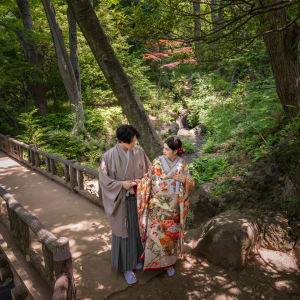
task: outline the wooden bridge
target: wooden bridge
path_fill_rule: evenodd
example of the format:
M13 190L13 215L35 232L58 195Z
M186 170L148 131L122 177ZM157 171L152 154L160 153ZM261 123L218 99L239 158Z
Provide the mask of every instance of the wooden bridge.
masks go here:
M32 145L28 145L6 136L0 134L0 203L2 207L0 217L0 242L1 250L9 261L11 269L18 284L14 292L25 295L34 299L54 299L53 293L59 291L57 278L63 274L70 277L74 276L77 293L77 299L103 299L128 287L122 276L113 271L110 264L110 254L111 234L109 225L102 207L102 200L99 192L97 171L85 167L74 161L69 160L44 152ZM145 273L141 271L136 274L141 285L157 274L153 272ZM70 285L69 280L64 281Z

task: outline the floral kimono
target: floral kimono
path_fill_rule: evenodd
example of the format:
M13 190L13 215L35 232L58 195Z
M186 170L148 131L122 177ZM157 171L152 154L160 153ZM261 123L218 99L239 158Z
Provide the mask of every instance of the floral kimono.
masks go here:
M144 253L142 258L144 259L144 270L159 269L165 269L173 266L176 262L179 252L182 254L185 218L188 212L189 199L188 197L191 190L193 188L194 182L189 173L188 165L180 157L177 161L173 162L161 155L153 161L153 166L140 182L137 189L138 212L140 233L144 248ZM172 175L181 172L185 178L185 182L181 183L173 179Z

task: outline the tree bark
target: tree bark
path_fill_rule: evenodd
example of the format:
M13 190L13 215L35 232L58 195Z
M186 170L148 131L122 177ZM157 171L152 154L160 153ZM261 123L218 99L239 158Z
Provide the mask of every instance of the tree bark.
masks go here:
M33 31L33 26L29 3L28 0L16 0L22 19L25 32L21 30L17 30L16 33L21 42L23 46L25 59L34 69L31 73L32 78L28 84L28 86L34 100L34 104L38 110L39 114L44 115L48 112L48 108L47 104L45 84L41 81L41 76L42 56L38 51L34 40L32 35Z
M111 87L124 113L131 124L137 128L141 135L140 142L148 156L152 159L161 153L162 149L162 144L161 140L156 133L135 89L121 65L109 42L107 37L100 24L89 0L68 0L68 4L95 57L103 73Z
M195 38L199 37L201 34L201 27L200 12L200 0L194 0L193 3L193 12L195 16L194 23L194 32ZM196 40L195 45L195 54L198 65L201 61L201 42L200 40Z
M217 20L218 18L216 13L217 5L217 0L211 0L210 6L211 8L211 14L213 30L214 32L217 28Z
M264 41L268 54L274 77L278 96L285 112L286 116L290 118L295 117L300 111L300 72L298 48L300 37L300 26L296 23L288 28L281 30L279 29L285 27L287 23L286 13L284 9L280 10L274 11L261 18L261 22L270 29L264 34Z
M73 128L73 134L77 134L85 131L84 121L85 121L83 108L80 90L78 88L77 81L75 75L65 44L62 33L57 22L56 17L55 11L51 1L47 0L42 0L51 32L56 52L59 70L63 80L65 88L67 92L71 105L71 110L75 115L74 123Z
M215 31L219 29L222 22L223 22L224 10L224 6L222 2L222 0L211 0L211 5L210 3L211 10L213 31Z
M81 81L79 64L77 46L77 31L76 20L74 19L72 14L69 8L67 10L68 23L69 27L69 38L70 58L71 62L74 72L79 92L81 93Z

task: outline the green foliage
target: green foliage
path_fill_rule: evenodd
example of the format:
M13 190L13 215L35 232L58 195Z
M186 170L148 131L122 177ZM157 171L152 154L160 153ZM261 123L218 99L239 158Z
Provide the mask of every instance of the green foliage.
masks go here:
M228 167L229 165L227 158L224 156L213 156L215 157L210 157L196 158L190 166L194 179L200 183L201 184L211 181L216 178L223 174Z
M86 109L86 124L87 130L91 135L96 136L103 136L108 135L112 136L115 132L116 128L122 124L125 120L124 116L122 115L122 111L120 107L114 106L116 107L104 108L99 108L91 110L92 109Z
M29 143L37 144L38 138L40 137L40 133L37 129L37 121L34 117L34 116L37 112L37 109L35 109L30 112L26 113L22 113L18 118L19 124L23 126L24 127L23 138L24 142Z
M213 193L220 195L230 189L231 177L242 174L246 168L229 166L229 161L226 157L230 157L230 164L238 162L241 155L254 161L269 153L276 144L285 141L293 143L297 140L300 129L300 117L296 118L287 124L276 93L275 85L262 39L256 39L252 45L241 53L220 61L215 60L219 53L225 54L240 44L228 39L228 50L223 43L202 44L201 57L202 61L200 65L182 64L173 69L161 68L163 64L186 58L194 58L193 53L180 53L162 57L158 61L144 60L144 53L156 51L159 37L166 32L165 39L170 38L173 34L188 37L193 32L191 19L174 13L174 9L178 8L190 15L192 11L192 2L183 2L179 0L165 1L131 1L105 0L95 2L95 11L121 63L140 96L146 110L155 120L155 125L159 126L174 121L183 108L188 108L188 123L192 127L202 123L209 129L202 146L202 153L210 155L195 160L192 165L192 170L196 180L201 183L213 180L222 175L228 176L213 186ZM30 2L35 31L32 35L43 58L39 80L44 82L47 89L47 99L51 114L43 117L37 116L30 90L30 84L37 80L31 76L33 69L24 59L22 45L15 34L14 30L24 28L18 15L15 1L7 1L0 7L0 22L13 27L9 30L0 25L0 132L16 136L27 143L34 143L43 150L71 159L76 159L93 168L97 166L104 152L115 142L114 137L115 129L126 120L108 83L98 65L82 33L78 29L78 48L82 87L82 96L85 112L87 133L72 137L72 116L68 99L56 62L56 56L47 20L40 1L35 0ZM68 47L68 25L66 13L66 2L54 2L58 21ZM253 22L247 28L236 33L236 37L247 38L258 29L260 24ZM192 153L196 150L187 138L182 144L186 153ZM207 24L202 27L203 32L212 28ZM207 10L209 19L209 7L202 5L201 10ZM226 17L230 17L232 12L227 12Z
M200 123L204 123L208 129L209 133L203 145L202 149L204 153L213 153L219 148L219 144L221 144L231 140L230 147L226 150L232 150L238 153L245 152L255 160L267 154L275 143L278 142L278 138L273 135L283 118L283 112L277 96L273 79L268 77L252 82L239 82L232 91L230 96L224 99L224 96L220 95L213 86L214 77L204 77L196 80L196 93L186 100L190 113L188 117L190 124L194 126Z
M22 133L17 137L26 143L33 143L43 150L69 159L75 159L82 162L92 168L96 168L101 160L103 152L113 145L115 141L113 138L116 128L125 121L120 107L109 107L111 108L86 109L86 126L91 138L87 139L82 135L72 136L72 119L73 117L71 113L53 113L42 117L37 115L36 110L26 113L21 114L19 118L19 124L23 129Z
M188 138L184 138L183 140L182 138L183 150L184 148L184 153L194 153L195 151L194 145Z

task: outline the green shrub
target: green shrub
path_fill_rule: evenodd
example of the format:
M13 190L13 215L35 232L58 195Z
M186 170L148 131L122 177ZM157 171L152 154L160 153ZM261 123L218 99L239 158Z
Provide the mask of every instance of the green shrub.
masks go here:
M213 156L215 157L210 157L198 158L194 159L194 160L190 166L194 179L201 184L211 181L216 178L223 174L228 167L229 166L228 159L224 156Z
M182 139L183 149L184 149L184 153L193 153L195 152L195 148L194 144L187 138L183 138L185 139Z

